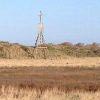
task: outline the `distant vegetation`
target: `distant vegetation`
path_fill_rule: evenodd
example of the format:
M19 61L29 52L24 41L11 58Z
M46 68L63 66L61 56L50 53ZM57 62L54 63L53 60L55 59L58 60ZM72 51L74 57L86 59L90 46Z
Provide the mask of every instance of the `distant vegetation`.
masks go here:
M57 56L60 57L66 58L67 56L80 57L100 57L100 44L94 43L90 44L86 44L86 45L82 43L73 44L68 42L66 42L59 44L55 45L51 44L48 45L49 52L51 52Z
M60 52L57 54L61 55L60 54L66 57L67 56L82 57L100 57L100 44L95 43L91 44L86 44L86 45L82 43L72 44L68 42L64 42L64 43L56 45L49 45L49 49L53 51L54 52L55 51Z
M86 44L86 45L82 43L73 44L68 42L66 42L59 44L55 45L51 43L47 44L48 50L48 58L66 58L67 56L82 57L100 57L100 44L94 43L90 44ZM8 59L17 58L34 58L34 47L24 46L17 43L12 44L14 43L5 42L1 41L0 44L0 58L10 58ZM41 56L40 58L42 58Z

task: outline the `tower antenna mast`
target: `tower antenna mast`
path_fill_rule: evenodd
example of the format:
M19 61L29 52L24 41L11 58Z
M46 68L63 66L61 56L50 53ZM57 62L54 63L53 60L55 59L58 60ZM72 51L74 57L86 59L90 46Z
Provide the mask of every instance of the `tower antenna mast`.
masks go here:
M47 58L47 52L48 52L46 44L45 46L44 33L44 26L43 19L43 15L42 11L40 11L39 18L40 21L38 27L39 25L38 30L38 34L36 39L34 52L35 54L34 53L35 57L36 58L40 58L40 55L42 55L42 58Z
M40 11L39 17L40 21L38 27L38 35L36 39L35 47L37 47L45 44L44 35L44 30L43 17L42 11Z

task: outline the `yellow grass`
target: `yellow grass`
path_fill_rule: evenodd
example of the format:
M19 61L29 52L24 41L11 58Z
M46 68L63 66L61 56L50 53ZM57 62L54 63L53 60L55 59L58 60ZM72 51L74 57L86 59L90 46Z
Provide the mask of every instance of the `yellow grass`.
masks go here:
M77 67L75 66L84 67L100 67L100 57L94 57L80 58L69 57L66 59L45 59L47 60L43 59L37 59L39 60L30 59L0 59L0 67L6 67L4 66L9 67L11 67L16 66L14 67L19 67L28 66L26 67L30 66L37 67L43 66L44 68L44 66L46 67L50 66L55 67L68 67L66 66L73 67Z
M51 90L47 90L42 93L39 91L26 89L22 89L14 88L10 86L6 88L3 86L2 87L0 91L0 100L100 100L100 93L99 91L94 93L92 92L78 92L76 91L67 93L59 91L56 89Z

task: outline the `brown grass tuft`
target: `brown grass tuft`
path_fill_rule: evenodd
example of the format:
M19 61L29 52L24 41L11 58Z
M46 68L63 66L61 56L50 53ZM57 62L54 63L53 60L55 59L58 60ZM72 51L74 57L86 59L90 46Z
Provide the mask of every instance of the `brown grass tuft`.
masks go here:
M64 91L60 91L57 89L47 90L42 93L38 90L39 91L32 89L34 90L26 89L15 88L11 86L7 87L3 86L2 87L0 90L0 100L99 100L100 96L100 92L99 91L97 92L81 92L77 91L69 92L65 93Z

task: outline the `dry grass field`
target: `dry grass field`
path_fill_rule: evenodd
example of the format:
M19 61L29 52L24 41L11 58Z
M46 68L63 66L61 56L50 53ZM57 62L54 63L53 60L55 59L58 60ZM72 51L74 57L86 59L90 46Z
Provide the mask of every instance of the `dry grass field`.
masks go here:
M0 59L0 100L99 100L100 96L100 59L99 57L77 58L69 57L65 59L36 59L38 60L30 59Z
M77 68L65 67L33 67L18 67L14 68L0 68L0 86L4 85L6 86L10 85L15 86L17 86L21 88L26 88L28 87L34 89L32 88L38 89L42 91L47 90L45 89L49 89L58 88L60 90L67 91L65 92L70 91L76 90L85 91L94 91L92 92L99 91L100 89L100 67L96 68L83 68L75 67Z
M6 88L5 86L2 86L0 90L0 100L100 100L100 92L98 91L94 93L95 92L81 92L77 91L69 92L65 93L64 91L60 91L57 89L47 90L43 92L42 92L38 90L30 89L32 90L28 89L24 89L16 88L10 86Z
M25 66L29 67L27 66L31 67L29 66L36 67L42 67L40 66L45 67L49 67L47 66L51 67L49 66L54 67L69 67L67 66L72 67L100 67L100 57L88 57L78 58L72 57L68 57L65 59L40 59L36 60L32 59L0 59L0 67L21 67Z

